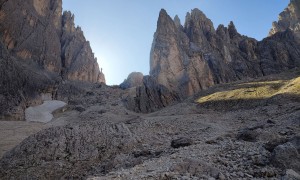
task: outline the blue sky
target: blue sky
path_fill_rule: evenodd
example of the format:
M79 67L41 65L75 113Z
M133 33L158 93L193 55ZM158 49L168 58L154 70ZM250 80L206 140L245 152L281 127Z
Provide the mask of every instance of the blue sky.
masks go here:
M183 25L186 13L195 8L202 10L212 21L216 27L220 24L228 25L230 21L234 22L238 31L243 34L260 40L267 36L273 21L277 20L279 13L283 11L288 4L290 0L125 0L86 0L82 1L68 0L63 0L63 6L64 10L70 10L75 16L75 24L81 27L84 32L86 38L90 43L100 66L102 67L106 77L107 84L111 85L120 84L131 72L136 71L141 72L146 75L149 73L149 63L150 51L153 38L160 9L165 8L172 18L177 14L180 18Z

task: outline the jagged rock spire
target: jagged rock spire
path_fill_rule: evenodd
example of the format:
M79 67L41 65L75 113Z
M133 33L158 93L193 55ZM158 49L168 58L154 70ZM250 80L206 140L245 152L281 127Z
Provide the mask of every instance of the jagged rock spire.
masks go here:
M178 28L179 22L179 18L175 16L174 21L167 15L165 9L160 12L157 29L154 37L150 60L150 74L158 83L163 85L169 89L178 93L183 96L190 95L215 84L233 81L249 77L256 77L279 72L300 65L300 57L297 43L292 32L287 34L283 33L277 37L267 38L260 43L254 39L239 34L233 22L229 23L228 27L220 26L215 30L212 21L206 17L204 13L198 9L194 9L186 14L184 28ZM299 4L300 0L292 0L288 8L281 15L282 17L278 24L284 24L295 32L299 30Z
M231 39L237 35L239 35L239 34L233 22L234 21L230 21L229 25L228 26L228 31Z
M294 32L300 33L300 0L291 0L287 8L279 15L279 19L277 22L273 22L272 27L272 28L269 33L269 36L274 35L275 33L284 31L287 29L289 29L293 31Z
M174 18L174 22L177 28L180 28L182 26L181 23L180 19L177 14Z

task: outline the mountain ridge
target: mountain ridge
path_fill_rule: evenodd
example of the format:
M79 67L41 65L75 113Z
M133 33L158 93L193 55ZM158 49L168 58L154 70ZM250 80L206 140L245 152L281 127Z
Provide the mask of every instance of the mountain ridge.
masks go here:
M291 53L289 49L289 43L299 44L295 37L292 37L298 30L287 29L276 32L284 35L273 36L272 40L268 37L259 42L253 38L241 35L236 29L234 23L231 21L227 28L220 24L215 30L212 22L199 9L195 9L188 13L183 27L178 27L165 10L161 10L157 25L157 30L154 36L153 44L150 57L150 76L153 76L157 82L178 93L182 93L184 97L191 95L198 91L219 83L229 82L248 77L256 77L283 71L290 68L299 66L299 48L292 46L298 50ZM267 44L275 42L282 47L274 53L265 54L270 50L260 44ZM177 24L181 20L177 19ZM285 58L283 56L292 58Z
M181 25L179 17L175 16L173 20L164 8L160 10L157 25L157 29L154 35L153 41L150 53L150 66L149 77L151 81L150 85L145 81L137 87L133 97L124 98L129 108L138 112L152 112L175 102L179 99L184 99L210 87L217 84L232 82L238 80L250 78L255 78L267 75L279 73L300 66L300 37L297 29L289 28L279 30L273 35L267 37L260 41L250 37L242 35L238 32L232 20L227 27L221 24L215 29L211 20L200 10L196 8L187 13L184 24L185 25ZM154 101L152 93L149 94L141 93L140 88L147 89L154 88L153 84L158 84L155 86L158 93L162 88L168 95L159 95ZM300 0L292 0L287 8L296 7L294 11L298 11L299 6L293 5ZM152 104L152 108L147 109L140 107L148 104ZM278 21L284 24L283 22L290 22L289 18ZM292 18L295 25L299 19ZM134 106L133 99L137 99L136 103Z

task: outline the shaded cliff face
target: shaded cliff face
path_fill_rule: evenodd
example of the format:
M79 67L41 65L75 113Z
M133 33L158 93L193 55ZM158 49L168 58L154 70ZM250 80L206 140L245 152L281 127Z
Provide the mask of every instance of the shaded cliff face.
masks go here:
M222 24L215 30L212 22L198 9L193 9L191 13L187 13L184 26L181 25L178 16L173 21L165 10L161 10L159 17L151 51L150 62L150 75L160 84L177 93L182 97L193 95L200 90L205 89L215 84L223 83L251 77L257 77L274 73L278 73L284 70L299 66L300 58L300 46L294 31L289 30L280 32L271 37L267 38L260 42L254 39L239 34L232 21L226 28ZM295 8L294 12L299 12Z
M28 0L24 1L20 0L10 1L1 0L0 21L1 39L11 55L19 59L26 61L34 61L42 68L48 71L56 73L58 75L63 74L63 78L71 80L75 80L91 82L105 82L104 75L100 72L98 64L91 49L89 42L85 38L82 31L79 27L75 28L74 21L74 16L69 12L65 12L62 16L62 0Z
M0 81L0 119L11 120L20 120L24 119L24 110L27 106L38 104L42 102L42 94L51 94L53 99L57 98L57 88L61 85L63 80L67 80L82 81L92 83L105 83L105 78L103 73L99 71L99 66L95 58L88 41L87 42L80 28L75 28L74 21L74 16L69 12L62 13L62 0L16 0L12 1L4 0L0 0L0 72L1 76Z
M178 17L176 17L176 23L168 16L165 10L161 10L157 26L157 30L154 36L154 40L152 46L150 62L150 75L156 79L158 83L163 85L172 90L177 90L185 94L192 94L195 90L200 88L200 84L195 82L202 82L201 86L206 87L211 86L213 83L213 81L208 79L212 78L210 69L208 70L208 64L202 56L197 56L195 51L189 50L190 45L189 38L187 34L183 32L183 28L180 24ZM200 72L199 69L207 69L208 71L204 71ZM193 34L193 36L197 36L199 34ZM209 78L204 80L204 76Z
M63 77L72 80L76 80L92 82L100 82L105 83L104 74L99 70L99 66L90 46L89 42L85 38L83 32L80 27L75 28L74 21L74 15L71 14L71 12L64 12L62 19L62 33L61 42L62 52L61 59L62 57Z
M169 90L169 89L162 85L157 83L157 82L153 77L149 76L145 76L142 80L142 84L136 87L137 88L131 88L127 90L129 91L128 96L124 97L123 96L123 101L126 107L126 108L139 113L146 113L153 112L168 106L175 103L180 100L180 97L175 93Z
M269 33L269 36L276 34L274 33L285 31L286 29L290 29L290 30L295 32L300 33L300 21L299 23L300 15L300 0L291 0L289 5L288 6L283 12L279 14L279 18L278 22L273 22L272 28Z
M60 44L61 24L62 4L62 0L27 0L25 1L21 0L7 1L1 0L0 21L0 25L1 39L11 55L25 61L33 61L46 70L59 74L61 70L61 51Z

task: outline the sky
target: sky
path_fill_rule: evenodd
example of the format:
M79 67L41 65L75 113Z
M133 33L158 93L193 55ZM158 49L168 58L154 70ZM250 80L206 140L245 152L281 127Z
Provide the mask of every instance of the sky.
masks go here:
M209 19L211 19L215 27L221 24L228 25L230 21L233 21L239 33L251 37L261 40L267 36L273 21L277 21L279 13L287 7L289 0L63 0L63 9L71 11L75 16L75 25L81 27L86 38L90 43L93 51L98 60L99 65L103 70L108 85L117 85L123 82L131 72L141 72L145 75L149 75L150 52L153 39L153 35L156 29L159 12L163 7L172 18L177 14L184 25L185 14L193 9L197 8L204 12Z

